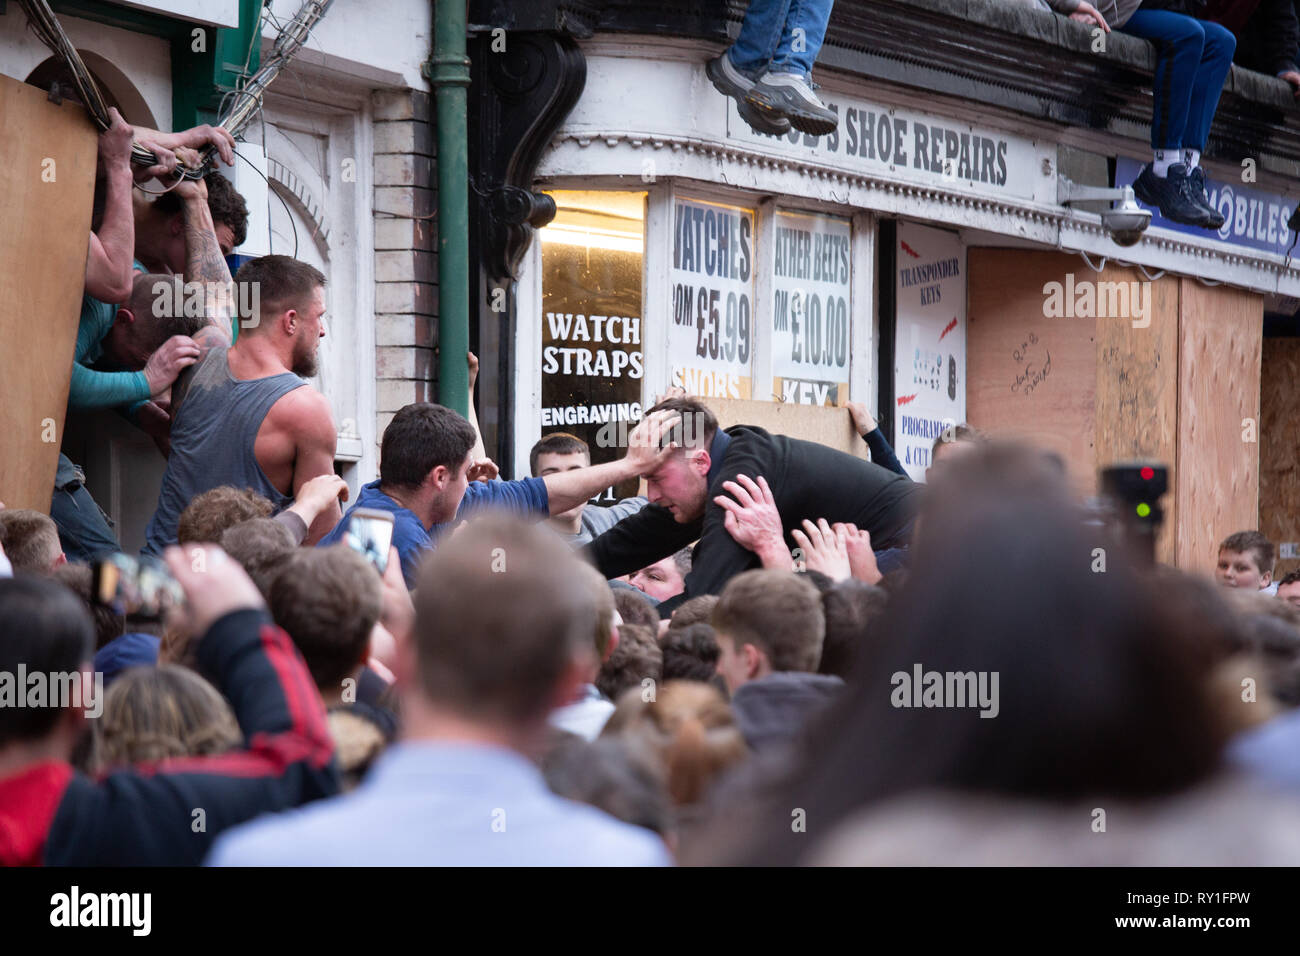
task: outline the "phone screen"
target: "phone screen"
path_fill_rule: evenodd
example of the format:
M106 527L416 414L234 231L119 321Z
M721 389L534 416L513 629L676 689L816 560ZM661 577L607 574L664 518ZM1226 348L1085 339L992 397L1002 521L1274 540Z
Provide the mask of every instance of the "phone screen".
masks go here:
M121 553L103 558L94 565L94 594L98 603L111 607L120 615L151 620L160 620L169 608L180 605L184 601L182 589L164 565L156 559L148 557L137 559Z
M393 531L393 523L390 516L376 516L354 513L349 520L349 524L344 536L346 544L358 552L375 566L381 575L386 572Z

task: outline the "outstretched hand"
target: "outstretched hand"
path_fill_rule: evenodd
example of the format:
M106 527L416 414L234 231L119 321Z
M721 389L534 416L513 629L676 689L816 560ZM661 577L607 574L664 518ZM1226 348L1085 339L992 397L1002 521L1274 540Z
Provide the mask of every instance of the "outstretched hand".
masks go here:
M722 488L732 496L719 495L712 500L725 511L724 527L737 543L759 556L765 567L790 568L790 555L784 544L784 529L771 489L763 476L759 476L756 482L745 475L737 475L736 480L723 482Z
M821 572L837 582L853 577L846 545L847 532L842 524L832 528L825 518L821 518L815 523L806 519L802 522L804 530L794 529L791 534L804 554L807 569Z

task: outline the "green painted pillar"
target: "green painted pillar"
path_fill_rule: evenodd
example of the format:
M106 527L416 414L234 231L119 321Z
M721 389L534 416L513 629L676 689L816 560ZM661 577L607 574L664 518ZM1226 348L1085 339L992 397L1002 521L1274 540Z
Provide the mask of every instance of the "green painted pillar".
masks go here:
M470 62L466 54L467 17L465 0L435 0L434 51L425 71L432 85L436 101L437 171L438 187L437 214L439 300L438 337L438 393L440 402L463 415L468 414L469 403L467 366L469 307L467 93L470 80Z

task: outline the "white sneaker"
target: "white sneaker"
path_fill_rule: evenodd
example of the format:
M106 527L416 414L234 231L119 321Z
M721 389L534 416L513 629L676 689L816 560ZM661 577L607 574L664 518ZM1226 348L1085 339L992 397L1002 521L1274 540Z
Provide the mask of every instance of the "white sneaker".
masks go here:
M776 73L769 71L750 87L745 99L765 115L781 114L787 117L794 128L806 133L819 136L828 134L838 127L838 116L817 98L809 81L799 74L787 73Z

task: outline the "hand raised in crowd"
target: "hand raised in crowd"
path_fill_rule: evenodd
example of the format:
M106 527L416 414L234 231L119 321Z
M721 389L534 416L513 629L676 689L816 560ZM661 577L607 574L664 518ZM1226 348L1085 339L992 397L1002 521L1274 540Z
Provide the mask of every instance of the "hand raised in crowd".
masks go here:
M843 529L845 545L852 574L854 578L869 584L877 584L883 577L878 567L869 532L851 523L837 523L831 527L837 532Z
M791 533L799 548L803 551L807 569L821 572L835 581L843 581L853 576L846 546L847 535L844 525L837 524L834 529L823 517L815 523L806 519L802 521L803 531L794 528Z
M1110 28L1101 13L1092 5L1085 0L1081 0L1077 9L1069 15L1070 19L1086 24L1094 24L1106 32L1110 33Z
M159 396L170 388L182 370L198 360L200 353L199 346L189 336L177 335L169 338L150 357L144 369L151 396Z
M662 440L683 423L681 414L673 411L663 410L647 415L628 436L628 450L624 460L634 467L638 476L652 472L668 459L678 446L677 442L662 446Z
M871 415L865 403L859 402L849 402L847 406L852 418L854 426L859 435L864 436L877 428L877 423Z
M765 568L791 570L790 551L785 547L783 524L770 487L763 476L759 476L756 482L747 476L738 474L735 481L723 481L722 488L735 498L719 495L712 500L725 510L724 527L736 542L757 555Z
M467 480L471 482L476 481L488 482L496 479L499 475L499 468L494 462L487 458L480 458L472 462L467 472Z
M467 352L468 378L468 391L472 394L475 386L479 371L480 363L476 355L472 352Z
M320 514L337 500L346 501L350 495L346 482L334 473L323 473L305 482L300 488L293 504L287 509L298 515L309 529Z
M240 610L265 608L265 601L255 585L241 566L216 545L188 545L168 547L164 555L165 562L185 594L185 604L176 611L185 630L194 637L202 637L217 620L228 614Z

